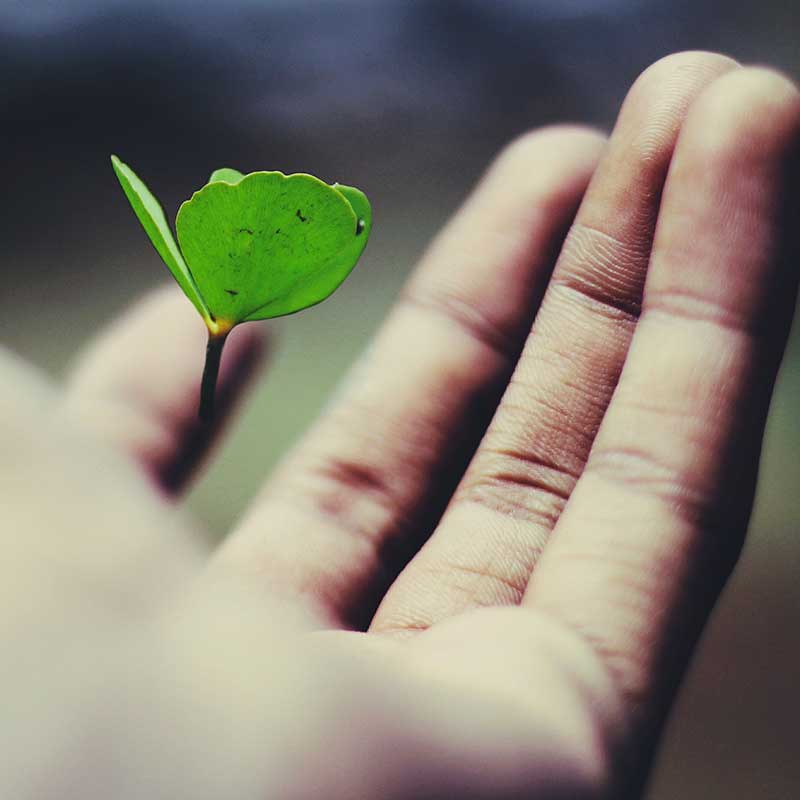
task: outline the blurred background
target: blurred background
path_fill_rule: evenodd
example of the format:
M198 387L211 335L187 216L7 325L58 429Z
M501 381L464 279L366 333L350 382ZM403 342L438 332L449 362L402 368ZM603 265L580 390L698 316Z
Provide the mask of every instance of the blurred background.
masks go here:
M312 418L379 322L426 243L464 196L494 153L509 139L531 127L565 119L609 127L628 86L650 62L676 49L720 49L744 61L766 62L800 75L800 5L794 0L692 2L678 0L230 0L225 3L118 0L0 1L0 159L9 189L0 213L0 340L59 378L82 343L143 291L169 278L135 219L110 169L109 154L115 151L138 171L164 205L169 219L216 166L308 172L362 187L372 199L376 222L371 243L355 273L330 300L309 312L283 320L272 368L189 499L213 539L222 536L256 490L264 475ZM742 561L713 619L671 721L649 798L787 800L800 796L800 396L800 333L794 333L770 418L756 511Z

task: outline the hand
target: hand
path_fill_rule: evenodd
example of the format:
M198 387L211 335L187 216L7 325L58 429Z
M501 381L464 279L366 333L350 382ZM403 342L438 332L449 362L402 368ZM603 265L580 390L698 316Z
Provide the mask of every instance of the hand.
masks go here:
M88 352L61 399L7 356L0 422L6 457L0 467L4 545L3 652L16 654L2 683L10 747L8 775L14 797L443 798L586 798L639 796L676 688L701 629L738 555L749 516L764 420L793 310L797 278L796 163L800 130L800 96L785 78L711 54L685 53L655 63L632 87L610 139L580 128L555 127L527 135L507 148L429 251L374 343L323 417L279 469L209 567L171 503L209 442L193 423L203 334L184 299L163 293L137 310ZM221 380L228 407L255 363L258 327L246 326L232 336Z

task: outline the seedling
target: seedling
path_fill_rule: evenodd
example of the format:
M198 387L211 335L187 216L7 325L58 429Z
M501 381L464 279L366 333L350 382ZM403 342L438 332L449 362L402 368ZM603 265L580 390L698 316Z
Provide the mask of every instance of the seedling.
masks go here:
M207 184L181 205L176 218L177 244L160 204L131 168L112 155L112 166L138 219L175 280L198 311L208 330L208 343L202 380L199 414L204 423L213 419L214 397L221 355L227 335L239 323L288 315L317 304L332 294L350 273L364 249L371 230L371 207L365 195L355 188L338 184L329 185L309 174L284 174L280 172L256 172L245 175L229 167L214 171Z

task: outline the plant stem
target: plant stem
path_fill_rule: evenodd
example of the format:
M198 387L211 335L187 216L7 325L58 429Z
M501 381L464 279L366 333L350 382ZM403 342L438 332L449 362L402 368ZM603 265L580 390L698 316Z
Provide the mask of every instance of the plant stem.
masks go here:
M199 417L202 423L209 424L213 421L214 413L216 387L222 351L227 337L227 332L214 334L209 332L204 370L202 375L199 412Z

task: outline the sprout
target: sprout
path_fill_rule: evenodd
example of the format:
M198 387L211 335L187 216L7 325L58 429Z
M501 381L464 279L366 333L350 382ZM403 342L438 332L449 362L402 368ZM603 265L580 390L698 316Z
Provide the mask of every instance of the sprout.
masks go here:
M216 169L206 185L181 205L176 218L177 244L158 201L131 168L112 155L112 166L132 207L158 253L207 326L209 338L201 388L200 418L208 423L213 417L214 394L220 359L226 336L237 323L288 315L319 303L331 295L351 272L366 245L371 227L371 207L365 195L355 188L338 184L329 185L311 175L256 172L245 175L231 168Z

